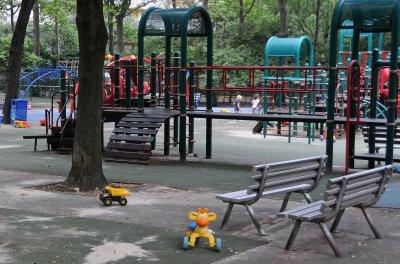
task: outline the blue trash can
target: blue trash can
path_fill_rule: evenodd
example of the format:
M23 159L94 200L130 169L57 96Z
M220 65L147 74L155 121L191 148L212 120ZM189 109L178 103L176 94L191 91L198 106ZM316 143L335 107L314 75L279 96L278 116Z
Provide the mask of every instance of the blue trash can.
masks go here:
M24 99L14 99L12 100L11 113L11 121L17 121L15 120L22 121L27 121L27 116L28 100Z

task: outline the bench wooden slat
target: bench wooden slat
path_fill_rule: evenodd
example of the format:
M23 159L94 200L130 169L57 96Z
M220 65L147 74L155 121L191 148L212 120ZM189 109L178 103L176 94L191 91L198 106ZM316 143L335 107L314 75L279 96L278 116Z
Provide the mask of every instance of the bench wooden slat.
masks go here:
M293 209L278 213L277 216L281 218L288 218L289 215L295 215L293 214L299 215L299 212L304 212L302 211L308 212L313 211L316 209L321 209L323 202L324 201L318 201L306 205L297 207Z
M316 177L316 174L314 173L310 174L302 175L301 176L289 178L284 179L275 181L270 181L266 183L265 182L264 189L266 190L274 188L281 188L278 186L284 186L290 184L304 182L304 180L311 180ZM257 191L260 187L259 185L251 185L253 186L249 186L249 190L253 191Z
M227 202L242 202L250 200L256 196L254 192L249 194L247 190L242 190L240 191L234 192L217 195L216 198ZM289 187L263 192L262 197L277 195L284 193L291 192L295 192L303 190L305 190L311 186L308 184L302 184L304 185L299 185L291 187Z
M311 171L315 173L318 171L315 171L319 168L319 164L314 163L314 164L308 166L304 166L292 169L284 170L268 173L268 178L273 178L280 176L290 177L290 176L299 172L302 172ZM270 179L272 180L274 179Z

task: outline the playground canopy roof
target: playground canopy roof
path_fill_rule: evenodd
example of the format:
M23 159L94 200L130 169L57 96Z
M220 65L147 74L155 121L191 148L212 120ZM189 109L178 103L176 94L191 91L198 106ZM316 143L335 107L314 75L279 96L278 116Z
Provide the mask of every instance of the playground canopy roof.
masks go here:
M394 11L400 7L400 0L340 0L335 9L333 16L333 20L332 24L334 28L339 29L343 28L354 29L364 32L390 32L392 24L394 19L399 19L394 15L398 13ZM352 24L348 23L348 19L354 23Z
M195 6L190 8L161 9L159 8L149 8L142 17L139 26L139 32L145 36L158 36L179 37L184 36L197 37L208 36L208 35L212 29L212 24L211 19L207 11L203 7Z

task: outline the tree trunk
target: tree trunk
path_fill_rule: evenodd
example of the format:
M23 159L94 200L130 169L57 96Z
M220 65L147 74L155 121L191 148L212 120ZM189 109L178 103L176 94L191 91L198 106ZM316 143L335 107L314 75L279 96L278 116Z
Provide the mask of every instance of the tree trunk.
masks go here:
M177 8L177 0L172 0L172 6L173 8Z
M243 0L239 0L239 23L242 24L243 24L244 20L244 2Z
M102 89L103 67L105 52L107 43L107 31L104 19L103 10L103 0L77 0L77 11L76 22L78 30L79 46L79 82L80 86L74 144L72 158L72 165L71 170L65 184L71 187L77 187L82 191L94 190L97 187L105 186L106 182L102 168L102 153L103 147L101 144Z
M11 105L12 99L16 99L18 97L19 79L21 67L21 63L23 51L24 42L25 38L27 25L29 21L30 14L34 4L35 0L23 0L22 2L17 21L13 34L10 47L8 61L6 77L5 100L3 107L3 120L5 124L10 124Z
M288 28L287 15L286 4L286 0L278 0L279 2L280 20L280 33L282 36L287 37L288 35Z
M38 0L36 0L33 9L33 19L34 37L34 54L38 57L40 57L40 36L39 17L39 5Z
M114 18L116 18L116 22L117 40L118 52L121 54L125 53L124 52L124 46L123 39L124 41L123 34L124 29L123 24L124 17L123 15L119 15Z
M318 52L319 45L318 44L320 29L320 16L322 1L320 0L316 0L316 12L315 10L316 21L314 39L314 56L317 56Z
M114 19L114 15L112 11L109 11L108 14L108 37L109 35L108 46L109 54L114 55ZM114 0L110 0L110 6L114 6Z
M55 36L55 50L56 64L57 66L60 58L60 48L59 31L59 26L58 19L56 16L55 21L55 26L54 30Z
M14 11L14 1L12 0L10 0L10 16L11 32L13 33L15 28L14 15L15 14Z

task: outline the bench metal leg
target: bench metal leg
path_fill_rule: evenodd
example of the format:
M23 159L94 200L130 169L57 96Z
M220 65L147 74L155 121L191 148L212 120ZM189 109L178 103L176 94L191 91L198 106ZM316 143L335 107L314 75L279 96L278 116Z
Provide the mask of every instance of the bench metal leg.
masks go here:
M291 250L294 244L294 242L299 230L302 223L302 221L300 220L296 220L291 233L287 242L286 247L285 245L285 250Z
M34 151L37 151L37 138L35 138L34 143Z
M330 232L334 233L335 231L336 233L336 230L339 224L345 210L345 209L341 210L340 210L335 218L333 223L330 229Z
M255 213L253 209L250 205L245 205L246 208L252 220L260 235L260 236L264 236L266 235L264 231L262 229L260 224L255 215Z
M328 228L325 223L319 222L318 224L320 227L324 235L328 241L332 249L333 250L336 257L341 257L343 256L337 245L337 244L334 239L331 233L330 233Z
M234 204L232 203L228 203L228 206L223 219L221 224L220 228L223 228L226 223L228 222L232 209Z
M283 202L279 211L280 212L286 211L285 210L286 208L291 195L290 191L289 193L286 194L284 198Z
M307 193L303 193L303 195L308 203L312 203L313 201L313 200L309 194Z
M382 237L380 233L374 225L371 218L370 217L365 208L361 208L361 210L363 213L371 229L374 234L376 239L381 239Z

